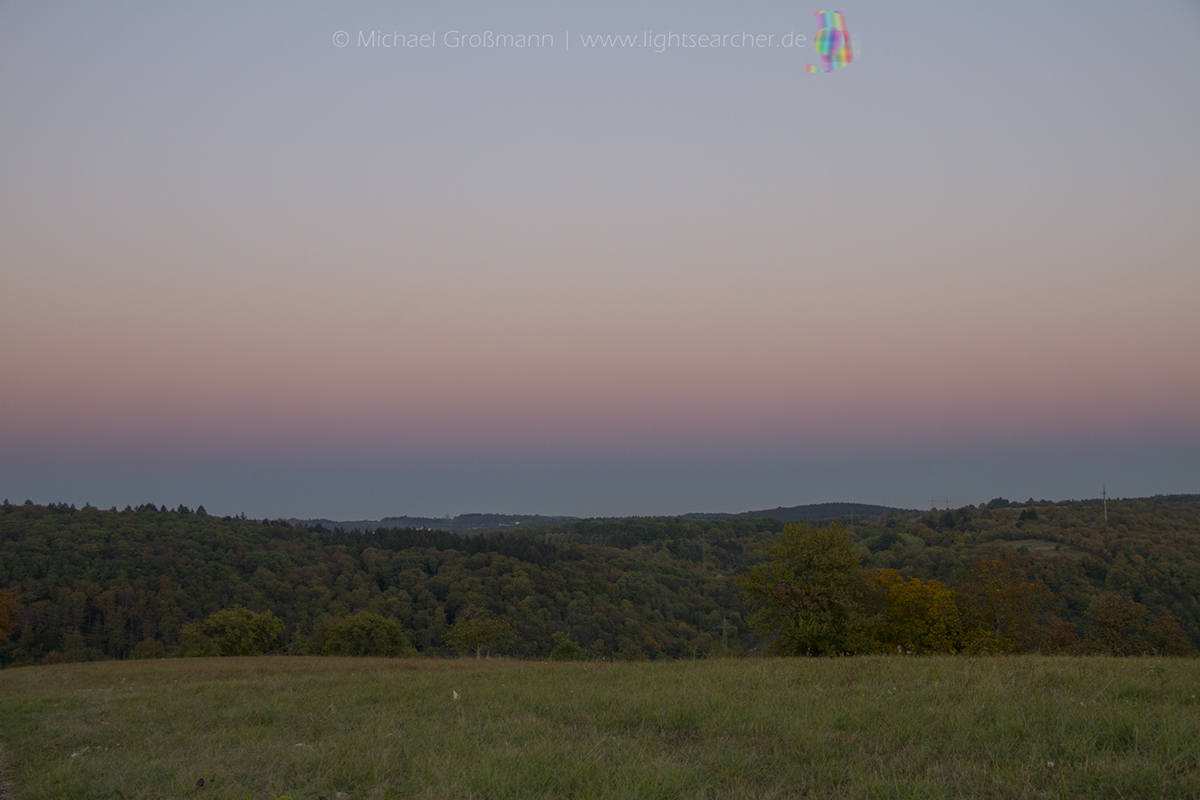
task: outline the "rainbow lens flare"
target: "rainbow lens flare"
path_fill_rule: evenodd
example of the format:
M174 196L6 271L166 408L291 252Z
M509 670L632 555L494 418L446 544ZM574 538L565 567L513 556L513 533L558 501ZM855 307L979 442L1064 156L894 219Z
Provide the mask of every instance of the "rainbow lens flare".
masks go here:
M806 66L806 73L830 72L848 65L853 59L853 55L850 34L846 26L844 14L839 11L816 11L813 15L820 16L822 26L815 37L814 46L821 58L822 66L815 66L810 63Z

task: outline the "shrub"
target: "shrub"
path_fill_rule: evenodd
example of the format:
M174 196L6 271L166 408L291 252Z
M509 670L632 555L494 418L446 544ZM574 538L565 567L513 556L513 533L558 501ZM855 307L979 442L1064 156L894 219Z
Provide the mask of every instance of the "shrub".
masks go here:
M623 661L637 662L649 660L646 654L638 645L631 645L622 650L618 655Z
M499 648L512 645L516 638L516 632L510 623L478 609L470 609L460 614L445 638L446 642L457 651L464 654L473 651L478 659L493 647Z
M329 625L320 648L322 655L347 656L367 656L410 657L416 655L416 651L411 645L400 624L396 621L371 612L362 612L337 620Z
M555 661L578 661L587 660L587 651L569 639L565 633L554 633L554 639L557 644L550 656L550 660Z
M182 630L182 654L186 656L240 656L265 654L278 650L283 624L272 612L254 613L243 607L238 606L216 612L201 622L187 625Z
M166 652L163 643L153 638L147 638L137 644L130 653L129 658L134 660L157 659L165 658Z

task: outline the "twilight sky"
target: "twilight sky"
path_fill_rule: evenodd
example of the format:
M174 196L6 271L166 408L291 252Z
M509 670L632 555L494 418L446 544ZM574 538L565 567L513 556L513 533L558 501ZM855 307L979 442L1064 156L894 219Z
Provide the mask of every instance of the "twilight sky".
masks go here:
M864 2L842 7L859 54L843 71L808 75L820 9L779 2L356 2L0 3L0 494L14 501L205 506L211 513L351 519L480 511L614 516L750 509L842 500L915 507L1012 499L1200 492L1200 3L1058 3ZM587 47L585 36L642 35L720 35L722 47ZM539 35L542 47L471 47L490 33ZM432 47L380 47L399 35L428 35Z

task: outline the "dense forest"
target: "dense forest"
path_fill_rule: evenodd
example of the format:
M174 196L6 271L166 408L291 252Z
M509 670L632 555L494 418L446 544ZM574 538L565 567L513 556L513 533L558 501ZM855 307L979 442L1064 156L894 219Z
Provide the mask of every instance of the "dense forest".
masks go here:
M398 623L416 650L430 656L452 654L451 626L473 613L507 621L513 634L505 652L525 658L545 657L566 641L590 657L687 658L752 651L764 644L746 622L749 613L736 579L764 561L763 548L777 540L784 524L775 518L647 518L573 521L474 535L397 527L366 532L206 515L204 508L167 510L150 504L120 511L7 503L0 507L0 607L11 619L0 665L19 665L180 653L186 629L224 609L239 607L281 619L280 652L320 652L313 639L334 622L365 611ZM1001 556L1027 580L1048 589L1061 619L1083 640L1094 623L1097 597L1148 620L1177 619L1192 647L1200 644L1200 496L1171 496L1137 500L1012 503L1001 498L979 507L844 517L863 567L957 587L982 560Z

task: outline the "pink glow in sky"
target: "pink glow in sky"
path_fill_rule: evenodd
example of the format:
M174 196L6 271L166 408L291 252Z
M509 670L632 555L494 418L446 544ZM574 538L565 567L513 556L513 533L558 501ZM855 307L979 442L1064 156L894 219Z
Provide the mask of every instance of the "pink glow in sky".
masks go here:
M352 518L487 510L610 515L756 508L843 499L923 507L932 495L977 503L998 495L1094 496L1103 482L1121 495L1200 491L1200 239L1194 231L1200 200L1200 14L1183 2L1161 6L1153 68L1129 69L1141 35L1119 3L969 9L950 3L843 7L857 45L853 64L829 74L805 74L810 51L400 51L333 45L337 30L542 30L566 34L689 29L816 33L812 11L772 2L728 8L617 3L586 10L528 1L500 10L489 4L327 5L105 10L43 3L0 7L0 354L0 492L15 500L200 503L217 512ZM920 44L933 24L944 47L932 64Z

